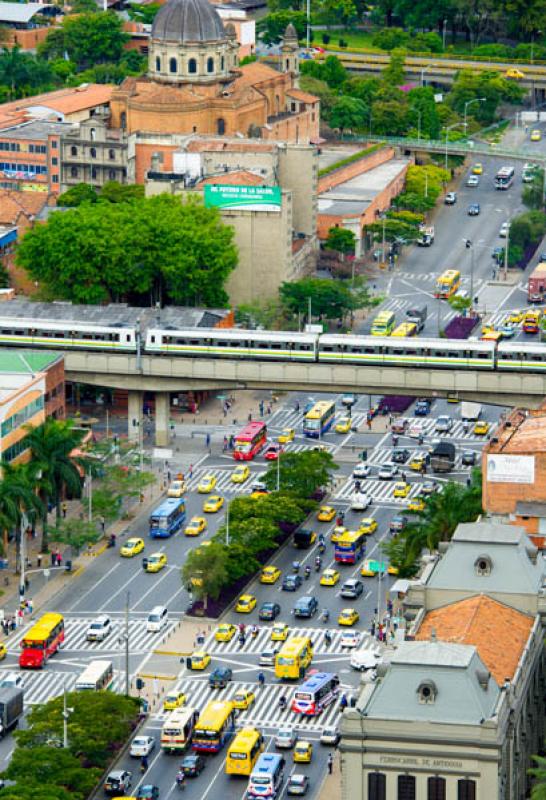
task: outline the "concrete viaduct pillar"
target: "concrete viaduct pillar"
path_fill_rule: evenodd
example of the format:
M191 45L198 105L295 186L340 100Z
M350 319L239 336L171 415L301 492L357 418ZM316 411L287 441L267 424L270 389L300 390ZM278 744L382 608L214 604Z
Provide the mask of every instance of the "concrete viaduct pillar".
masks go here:
M155 392L155 439L157 447L163 447L169 444L169 422L170 400L170 392Z
M128 395L128 440L131 442L139 442L139 427L142 423L143 409L143 391L129 390Z

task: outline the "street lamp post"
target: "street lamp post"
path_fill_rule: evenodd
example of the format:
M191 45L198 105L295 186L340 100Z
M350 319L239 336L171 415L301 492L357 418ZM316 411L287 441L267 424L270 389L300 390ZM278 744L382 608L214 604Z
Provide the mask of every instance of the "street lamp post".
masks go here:
M19 596L20 604L24 600L25 590L25 579L26 557L25 547L26 543L26 529L28 524L28 520L24 512L22 512L20 522L20 575Z
M470 282L470 293L471 301L470 308L471 312L473 311L474 299L474 280L475 258L474 246L471 240L468 239L464 240L466 248L471 250L471 259Z
M230 545L229 521L229 501L226 507L226 530L225 543L228 548Z
M421 124L422 114L421 110L417 109L418 119L418 142L420 142L421 134Z
M424 74L429 70L436 66L435 64L430 64L420 69L422 70L421 71L421 87L423 87L424 83Z
M485 101L487 99L482 97L483 98L475 98L465 102L464 109L464 122L465 136L467 133L467 108L474 103L477 103Z
M74 709L73 707L67 707L66 696L66 688L64 688L63 693L63 710L62 714L63 720L63 748L68 750L68 720L71 713L73 713Z
M449 131L462 124L461 122L457 122L445 128L445 170L448 171L448 135Z
M446 41L446 37L447 19L443 19L442 34L442 41L443 49L445 52Z
M506 236L506 245L504 257L504 269L503 271L504 279L506 282L508 275L508 271L509 249L510 227L510 222L508 219L507 223Z

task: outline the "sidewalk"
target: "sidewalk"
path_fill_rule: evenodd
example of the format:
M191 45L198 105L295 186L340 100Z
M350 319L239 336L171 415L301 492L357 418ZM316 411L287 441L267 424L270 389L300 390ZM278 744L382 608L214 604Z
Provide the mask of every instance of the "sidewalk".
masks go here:
M339 752L336 751L334 755L334 761L332 774L327 773L324 780L316 800L341 800L342 795L341 780L341 766Z

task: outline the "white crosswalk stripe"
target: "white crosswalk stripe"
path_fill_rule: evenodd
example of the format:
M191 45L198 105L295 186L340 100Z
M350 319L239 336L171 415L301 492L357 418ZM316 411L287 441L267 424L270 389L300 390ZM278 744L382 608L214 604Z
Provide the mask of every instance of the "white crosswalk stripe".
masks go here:
M219 654L223 655L227 653L260 653L274 644L282 645L271 641L271 634L272 626L261 625L255 638L247 637L244 645L240 646L236 633L230 642L217 642L214 637L214 632L208 637L203 648L212 655ZM340 642L344 631L340 629L328 629L332 635L332 642L330 646L326 645L325 638L326 628L297 628L297 635L303 637L309 637L313 643L314 654L319 655L348 653L347 649L341 647ZM379 647L376 640L367 633L363 633L362 648L372 650L379 653Z
M416 495L419 491L421 487L421 483L412 483L408 495L404 498L398 497L394 497L394 487L395 481L382 481L368 479L361 483L361 490L371 497L372 501L393 503L399 505L406 505L409 499ZM354 491L354 479L351 477L337 490L334 496L334 500L347 500L353 497Z
M391 458L393 448L376 448L369 454L367 462L370 466L380 466L392 463ZM405 464L398 464L399 468L408 474L412 474L414 471L409 469L409 463L414 457L427 455L428 451L423 448L413 448L411 444L406 448L409 449L411 454ZM462 453L458 452L456 455L455 468L463 467L461 461ZM361 479L361 484L363 491L367 491L365 481Z
M54 665L52 661L45 669L35 672L25 672L23 676L24 700L25 704L33 704L44 703L62 694L64 690L73 691L78 677L84 670L85 665L78 671L59 671L54 669ZM114 672L113 691L121 691L124 686L124 677L122 673ZM7 671L1 670L0 675L3 680L21 676L21 672Z
M435 427L437 421L435 417L430 416L425 418L413 417L405 417L409 427L413 423L418 421L422 428L424 436L429 436L441 438L445 436L446 440L460 439L465 440L469 440L477 442L483 442L483 437L475 436L473 432L473 423L467 423L467 430L465 430L465 423L459 419L454 419L451 430L447 436L436 432ZM399 446L403 447L408 445L400 444ZM402 435L400 435L399 439L402 439ZM417 442L416 438L414 441Z
M214 469L200 468L195 470L192 477L188 482L188 491L197 491L198 485L206 475L214 475L216 479L216 484L210 494L249 494L251 486L253 482L261 479L265 473L265 470L259 471L252 471L251 476L243 483L239 484L231 482L231 476L236 463L234 461L234 466L224 469L212 468ZM204 493L203 498L208 497Z

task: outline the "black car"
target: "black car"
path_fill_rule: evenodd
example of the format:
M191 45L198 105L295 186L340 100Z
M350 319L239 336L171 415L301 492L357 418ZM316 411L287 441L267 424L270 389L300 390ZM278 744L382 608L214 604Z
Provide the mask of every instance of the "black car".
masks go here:
M476 461L476 452L471 450L467 450L462 452L462 464L466 466L471 466L475 465Z
M431 405L430 401L425 399L426 400L418 400L415 405L414 414L416 416L425 416L429 415L431 409Z
M188 777L197 777L204 769L206 765L205 759L200 754L192 754L183 758L180 764L180 770Z
M302 579L300 575L292 574L293 575L288 575L283 578L282 587L283 591L288 591L295 592L300 587L302 583Z
M132 773L126 770L114 770L108 774L103 788L105 793L112 796L125 794L131 786L132 780Z
M314 596L303 596L297 600L293 610L294 616L298 618L312 618L318 609L318 602Z
M211 672L208 680L210 688L225 688L227 684L232 678L232 670L228 667L218 667Z
M408 520L406 516L399 514L392 518L389 527L391 532L401 532L406 527Z
M275 620L280 613L281 609L279 604L274 602L266 602L261 605L259 612L259 620Z
M410 455L410 451L405 448L394 448L391 458L392 462L400 464L404 464L408 459Z
M146 784L139 787L138 791L136 793L135 797L139 800L158 800L159 796L159 788L155 785L150 784Z
M478 216L480 213L480 207L479 203L474 203L469 205L468 210L468 215L471 216Z

